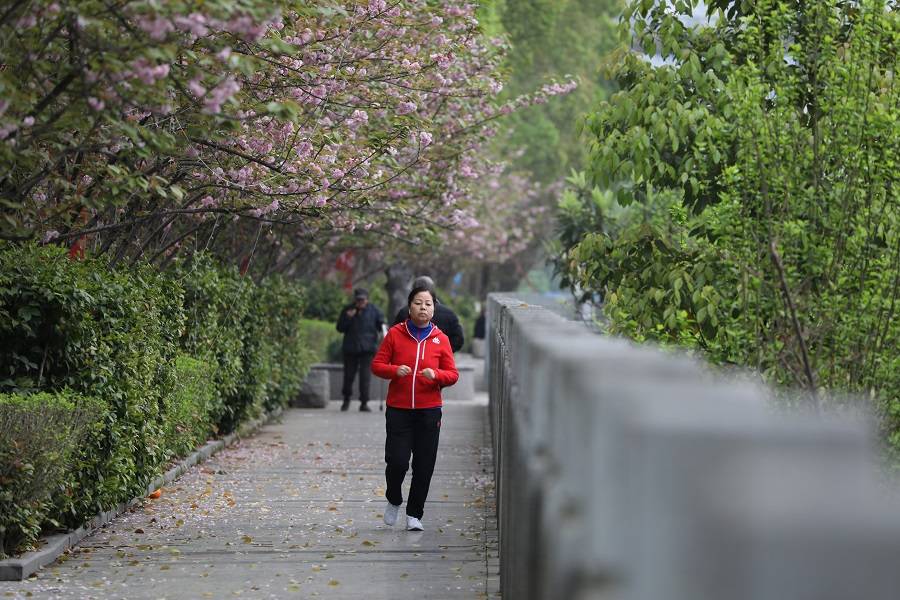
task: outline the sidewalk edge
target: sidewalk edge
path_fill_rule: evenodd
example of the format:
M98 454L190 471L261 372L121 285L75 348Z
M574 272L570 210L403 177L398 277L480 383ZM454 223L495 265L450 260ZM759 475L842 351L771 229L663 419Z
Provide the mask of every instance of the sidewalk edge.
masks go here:
M110 510L99 513L82 526L71 532L56 534L41 538L42 545L39 550L28 552L16 558L0 560L0 581L22 581L41 568L52 563L68 549L78 544L81 540L143 500L146 495L175 480L195 465L204 462L220 450L256 432L265 425L278 418L283 413L283 408L279 407L272 411L242 426L235 432L226 436L222 439L209 442L199 448L163 474L154 479L148 486L144 497L134 498L127 502L121 503Z

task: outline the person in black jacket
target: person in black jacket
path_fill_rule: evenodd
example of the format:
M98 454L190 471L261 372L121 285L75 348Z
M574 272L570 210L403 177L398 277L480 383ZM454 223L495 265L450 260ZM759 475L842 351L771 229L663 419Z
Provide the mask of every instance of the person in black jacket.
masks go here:
M384 325L384 316L377 307L369 303L367 290L360 288L354 291L354 303L343 308L337 323L337 330L344 334L342 347L344 363L342 395L343 395L342 411L348 410L356 371L359 370L359 389L360 411L367 412L371 410L368 406L371 373L370 369L372 360L378 344L378 337Z
M464 336L463 329L456 314L448 307L440 302L434 293L435 283L429 276L419 276L413 282L413 288L428 288L435 300L435 306L432 321L449 339L453 352L460 351L464 343ZM410 317L408 307L403 307L398 311L393 322L394 326L405 321Z
M477 358L483 358L485 355L486 319L486 314L483 305L475 322L471 350L473 356Z

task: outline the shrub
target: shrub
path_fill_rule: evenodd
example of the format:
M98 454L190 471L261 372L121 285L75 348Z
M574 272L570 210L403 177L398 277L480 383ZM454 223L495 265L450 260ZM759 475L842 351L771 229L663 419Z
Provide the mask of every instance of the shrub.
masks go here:
M146 266L111 271L101 260L70 261L62 248L1 244L0 249L0 392L15 398L91 397L97 408L95 426L74 429L70 437L52 425L66 422L62 416L44 418L47 430L59 436L42 460L54 466L51 475L38 477L61 493L8 496L7 484L31 490L17 481L36 471L33 466L14 474L11 469L35 462L7 460L2 480L4 520L4 549L18 546L37 535L43 522L77 526L96 513L139 495L170 459L186 454L214 432L225 433L265 410L284 405L296 394L316 354L307 344L308 331L301 327L304 298L301 287L276 276L257 285L201 255L165 274ZM20 422L31 408L39 421L44 413L36 401L16 400ZM46 401L48 412L70 410L65 401ZM4 443L14 426L3 423ZM5 454L14 458L16 448L8 447ZM80 408L85 401L71 400L70 404Z
M279 276L267 278L259 287L259 302L268 307L268 339L275 345L274 364L275 368L272 379L274 385L265 404L267 409L287 405L298 392L315 358L308 350L309 339L301 326L303 310L305 306L305 293L298 284L290 282Z
M244 325L250 305L251 286L233 270L216 265L209 255L199 254L193 256L189 263L180 263L173 269L173 276L179 279L184 289L184 309L186 316L186 326L179 343L184 353L213 366L211 380L216 392L210 408L210 418L216 432L222 424L235 421L232 403L237 394L244 368Z
M299 324L304 341L306 350L309 354L311 362L339 362L341 358L341 347L343 335L336 330L335 323L310 319L304 319Z
M248 311L242 329L244 336L244 348L243 357L245 368L233 406L234 423L228 423L232 427L240 421L258 416L263 409L271 410L277 406L284 406L299 389L311 362L304 351L304 342L298 327L303 309L303 295L300 287L275 276L266 279L252 289L250 300L255 310Z
M186 455L205 442L213 431L212 410L218 403L216 388L208 384L213 378L215 369L213 365L182 354L178 356L175 362L175 372L172 391L165 395L164 413L166 416L163 427L163 446L166 450L166 458L170 460Z
M307 318L335 323L343 306L348 302L348 297L345 291L339 285L329 281L315 281L306 284L305 291L306 302L304 307L303 316Z
M89 434L76 456L75 488L70 496L61 499L61 518L68 524L79 524L88 516L141 493L167 455L161 444L164 396L172 387L177 344L183 325L182 291L178 284L145 265L126 271L109 270L104 262L93 259L71 262L62 248L0 245L0 370L0 392L58 391L68 388L77 393L97 398L105 407L103 429Z
M304 339L298 327L304 308L304 293L301 287L280 277L270 277L257 284L240 276L235 269L216 265L210 256L196 255L189 263L177 265L175 272L185 289L184 306L188 323L181 340L182 351L214 367L212 379L217 392L211 411L213 427L219 434L233 431L241 422L259 416L263 410L285 405L298 390L312 361L304 351Z
M706 2L719 17L686 28L693 4L628 1L622 21L641 23L640 27L621 29L624 45L653 52L657 44L676 59L655 65L638 51L623 52L607 73L621 89L585 120L593 155L588 174L576 174L560 203L561 241L557 259L568 285L602 298L611 333L693 348L718 365L736 364L755 369L771 383L787 388L801 386L827 404L840 405L844 393L872 399L882 411L888 441L900 452L900 387L900 319L896 318L900 299L900 208L897 190L900 131L897 120L895 70L884 66L897 64L897 12L886 2ZM791 40L782 49L772 40Z
M71 493L68 484L74 453L87 431L100 427L103 408L96 400L64 391L59 393L15 394L0 394L0 470L0 559L34 542L45 524L57 525L53 512L53 498Z
M474 297L469 295L460 293L452 294L445 292L438 288L437 293L438 297L452 309L458 318L464 334L464 344L460 351L465 352L471 352L471 342L474 330L474 323L478 316L478 311L476 307L476 301Z

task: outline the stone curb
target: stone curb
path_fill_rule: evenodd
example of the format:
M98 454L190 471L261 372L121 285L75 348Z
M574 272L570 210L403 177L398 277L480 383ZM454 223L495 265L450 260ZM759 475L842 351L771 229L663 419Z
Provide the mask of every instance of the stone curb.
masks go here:
M17 558L0 560L0 581L21 581L43 567L53 562L67 550L76 545L84 538L143 500L147 495L178 478L193 466L206 460L219 451L242 438L250 435L282 414L283 409L279 407L263 416L238 428L238 431L228 435L222 439L208 442L148 485L145 495L120 504L108 511L101 512L77 529L71 532L51 535L41 539L43 544L39 550L28 552Z

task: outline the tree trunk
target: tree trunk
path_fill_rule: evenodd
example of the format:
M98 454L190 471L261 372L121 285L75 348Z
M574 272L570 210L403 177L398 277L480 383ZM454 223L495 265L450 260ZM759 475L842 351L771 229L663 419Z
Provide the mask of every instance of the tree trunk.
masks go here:
M388 298L388 312L385 316L389 324L393 323L393 318L401 308L407 306L407 297L411 288L413 273L411 268L406 262L399 262L388 266L385 270L387 280L385 286Z

